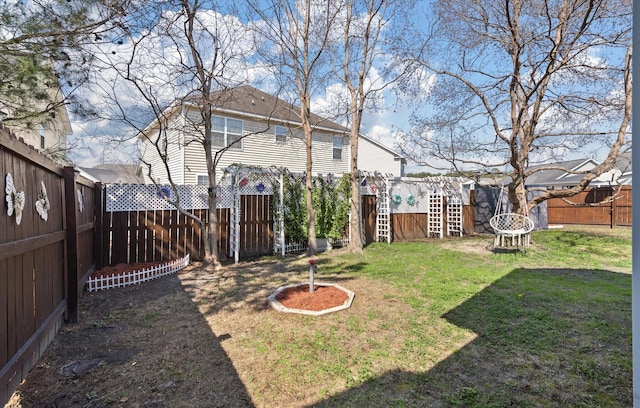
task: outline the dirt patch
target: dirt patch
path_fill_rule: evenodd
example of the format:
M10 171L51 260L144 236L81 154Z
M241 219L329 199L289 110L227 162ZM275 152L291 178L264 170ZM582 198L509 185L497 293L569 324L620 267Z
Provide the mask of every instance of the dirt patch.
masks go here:
M476 237L465 239L445 240L439 245L443 248L459 251L475 255L489 255L493 253L493 235L485 235L487 236Z
M84 294L81 299L80 323L64 326L7 405L8 408L27 407L149 407L212 406L251 407L251 399L220 343L226 338L215 336L175 274L139 285Z
M55 407L264 407L270 406L297 407L314 404L327 387L337 392L346 386L334 378L305 374L305 378L317 378L312 385L296 375L284 377L278 361L282 353L255 354L255 349L270 348L270 335L282 342L281 336L289 337L292 331L309 330L308 336L330 329L330 336L344 336L346 354L349 347L367 348L370 341L368 332L346 333L346 326L368 323L392 350L403 347L394 327L386 327L387 316L395 314L400 307L407 316L411 308L394 300L397 295L392 287L372 281L343 274L335 275L326 271L320 262L317 278L323 281L339 283L349 289L356 288L357 300L348 311L321 317L303 316L279 313L268 305L267 298L280 286L303 283L308 277L307 258L274 258L228 266L218 273L203 270L199 265L191 265L176 274L138 285L89 293L81 296L80 323L64 326L8 404L6 408ZM327 351L319 347L319 358ZM394 366L390 358L389 369Z

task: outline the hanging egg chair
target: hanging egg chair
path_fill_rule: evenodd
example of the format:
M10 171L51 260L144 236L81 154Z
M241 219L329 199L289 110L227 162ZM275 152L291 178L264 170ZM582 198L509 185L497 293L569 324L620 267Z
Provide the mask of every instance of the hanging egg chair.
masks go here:
M507 210L509 204L504 191L504 183L499 194L495 211L494 216L490 219L489 223L495 233L494 247L519 246L529 246L530 242L530 233L534 228L534 224L532 220L529 216L508 211Z

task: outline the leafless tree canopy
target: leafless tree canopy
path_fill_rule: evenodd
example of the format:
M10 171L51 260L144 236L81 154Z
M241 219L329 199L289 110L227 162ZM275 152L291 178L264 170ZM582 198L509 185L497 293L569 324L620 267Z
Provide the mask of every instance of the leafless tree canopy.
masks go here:
M428 102L429 113L414 116L412 129L404 135L404 152L419 162L447 169L489 171L493 168L506 168L514 181L509 195L517 210L525 207L522 190L532 172L543 171L546 164L563 160L571 153L579 151L586 155L605 149L608 153L600 166L585 175L577 187L559 192L548 192L527 204L529 208L548 198L575 194L585 188L591 180L612 168L617 156L628 147L631 112L631 0L554 0L542 1L520 0L493 1L439 0L434 3L435 24L426 30L430 34L429 45L416 54L416 62L436 75L436 84Z

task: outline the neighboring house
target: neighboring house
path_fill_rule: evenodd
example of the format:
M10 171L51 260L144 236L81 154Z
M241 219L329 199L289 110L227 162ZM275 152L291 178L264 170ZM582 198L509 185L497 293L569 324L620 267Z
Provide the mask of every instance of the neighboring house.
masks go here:
M217 165L218 175L225 168L233 164L262 167L283 167L292 172L304 172L306 167L306 155L305 142L299 118L300 108L250 86L242 86L215 94L214 115L212 119L214 152L241 138L243 138L225 152ZM164 127L160 128L155 120L141 133L142 145L142 172L146 183L152 182L148 172L159 184L168 182L167 173L153 143L157 142L168 159L172 179L177 184L204 184L208 182L204 150L197 137L202 134L200 105L183 101L172 105L163 112ZM313 174L343 174L349 172L350 155L349 142L349 129L312 113L313 139L312 146ZM362 135L359 144L359 169L403 176L406 159L387 147Z
M101 164L91 168L85 167L80 167L81 171L90 176L90 178L95 180L104 184L138 184L143 183L143 179L140 173L140 168L138 165L116 164Z
M621 174L617 181L618 184L623 185L632 185L632 153L631 149L626 152L619 155L616 161L615 167L619 170Z
M561 189L573 187L584 177L584 173L577 174L573 172L583 172L592 170L600 163L593 159L577 159L568 161L529 167L528 171L536 170L526 180L527 187L543 187L549 189ZM622 153L618 159L614 168L602 174L592 181L590 185L594 187L598 187L621 183L626 183L625 180L630 181L631 176L630 157L630 152L627 157ZM567 170L555 169L550 167L558 167Z
M67 137L72 134L71 122L64 101L64 96L57 82L41 81L42 89L36 90L43 95L48 95L45 101L35 100L16 100L0 93L0 122L19 138L23 139L25 143L59 161L66 161Z

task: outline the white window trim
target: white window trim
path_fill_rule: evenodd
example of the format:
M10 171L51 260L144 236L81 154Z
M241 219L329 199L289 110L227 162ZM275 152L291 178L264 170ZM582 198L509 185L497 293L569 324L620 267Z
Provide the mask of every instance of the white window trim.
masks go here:
M208 180L208 174L206 173L196 173L195 176L195 180L197 185L208 185L208 183L206 184L200 184L199 181L199 177L207 177Z
M278 143L284 143L287 141L288 133L289 133L288 128L284 126L276 125L274 128L275 142ZM282 136L281 132L279 135L278 131L279 129L284 130L284 140L278 140L278 135Z
M344 138L341 136L333 136L332 141L332 150L331 148L332 154L332 159L336 161L343 161L344 159ZM335 157L335 154L338 149L335 145L335 141L337 140L339 139L341 143L340 150L340 157L338 158Z
M241 139L244 135L244 120L235 118L230 118L225 116L217 115L211 115L212 122L214 118L220 118L224 119L224 146L215 145L212 140L212 147L216 149L221 149L227 147L229 144L229 136L228 127L227 123L228 119L235 120L239 121L242 126L241 133L239 134ZM243 140L241 140L233 146L229 147L229 150L236 151L242 151L244 146ZM212 125L212 133L221 133L213 129L213 123ZM239 135L234 133L231 133L234 135Z

